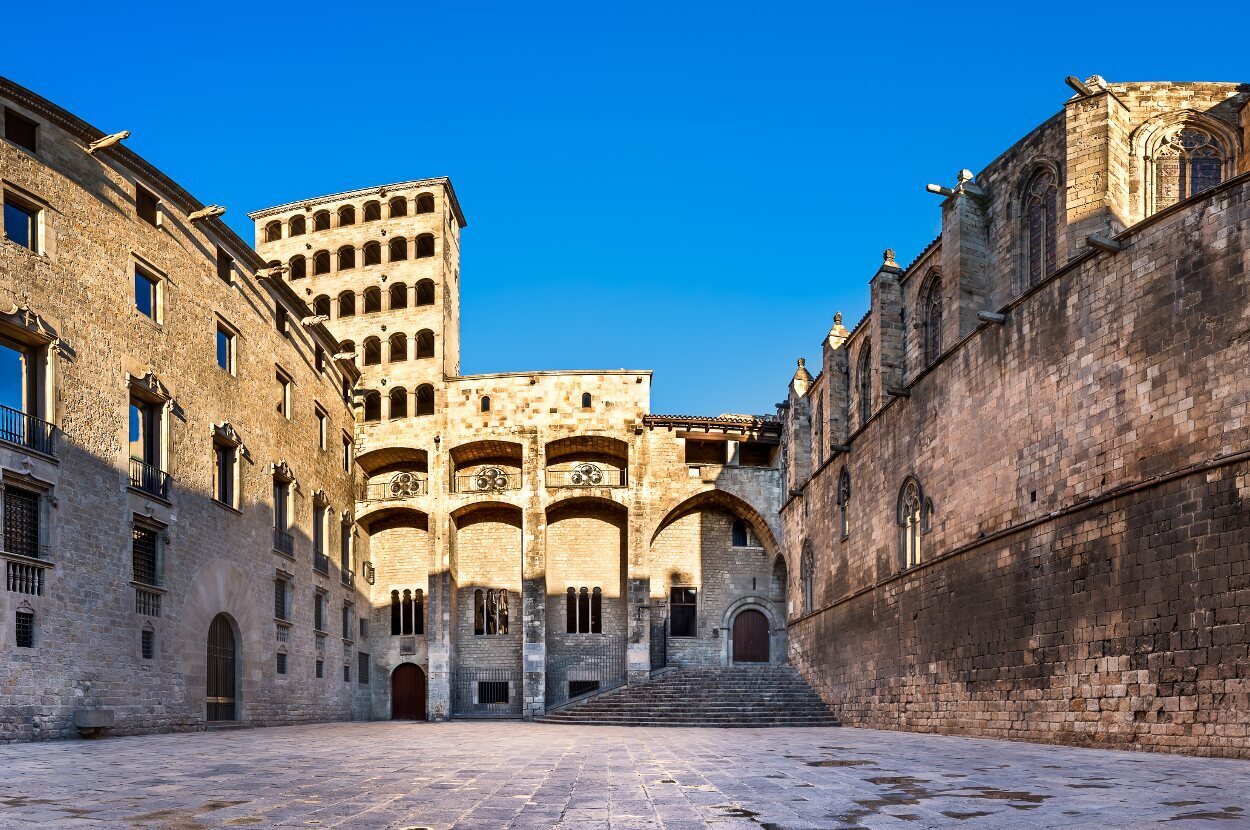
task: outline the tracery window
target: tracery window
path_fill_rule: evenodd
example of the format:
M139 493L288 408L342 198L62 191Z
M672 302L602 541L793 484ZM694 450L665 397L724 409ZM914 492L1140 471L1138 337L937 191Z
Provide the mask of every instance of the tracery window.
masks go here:
M476 589L474 593L474 602L475 614L474 631L475 635L508 635L508 594L507 590L486 589Z
M839 521L840 537L845 540L849 535L849 502L851 495L851 479L848 471L844 467L839 474L837 493L837 503L839 510Z
M1154 157L1154 212L1160 210L1216 186L1221 182L1225 153L1222 143L1207 131L1193 126L1185 126L1164 139Z
M941 278L934 276L929 282L923 295L921 311L924 362L926 366L931 365L941 353L941 334L943 317L942 290Z
M918 480L909 477L900 493L898 511L898 522L900 529L900 563L903 568L911 568L922 562L921 549L923 499Z
M1033 175L1024 191L1023 212L1024 259L1025 263L1024 273L1027 278L1027 288L1036 285L1054 272L1056 259L1055 251L1056 239L1057 182L1054 172L1048 168L1042 168Z
M871 343L865 343L860 352L857 375L857 397L860 427L864 425L872 417Z

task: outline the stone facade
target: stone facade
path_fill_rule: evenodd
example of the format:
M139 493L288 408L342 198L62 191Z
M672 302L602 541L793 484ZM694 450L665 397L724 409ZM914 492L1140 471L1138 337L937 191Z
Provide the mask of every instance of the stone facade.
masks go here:
M1250 429L1248 236L1250 168L1242 141L1250 88L1229 84L1108 84L1095 76L1053 117L983 169L941 192L942 234L904 269L888 254L872 281L871 311L851 332L837 321L824 342L822 372L814 379L801 369L784 406L787 499L780 512L790 576L790 656L847 724L1055 742L1250 757L1250 615Z

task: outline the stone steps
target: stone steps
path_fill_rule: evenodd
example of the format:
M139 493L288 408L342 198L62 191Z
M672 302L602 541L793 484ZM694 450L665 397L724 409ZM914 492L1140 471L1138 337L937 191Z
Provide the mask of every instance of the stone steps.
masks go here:
M793 667L786 666L736 667L672 669L644 684L621 687L572 705L547 713L538 720L548 723L635 726L767 727L798 726L837 726L841 723Z

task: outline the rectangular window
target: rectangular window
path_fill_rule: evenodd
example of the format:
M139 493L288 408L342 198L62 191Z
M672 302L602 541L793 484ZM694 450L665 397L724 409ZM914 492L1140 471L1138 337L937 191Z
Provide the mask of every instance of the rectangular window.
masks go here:
M353 571L352 564L352 526L349 522L345 522L341 525L340 542L340 566L341 572L345 575L349 574Z
M321 632L326 631L326 595L317 591L314 596L314 627L316 631Z
M213 498L218 502L233 508L235 504L235 472L237 448L226 444L214 443L214 489Z
M129 442L131 459L153 467L159 467L159 437L160 411L154 403L141 399L132 397L130 401L129 414Z
M40 554L40 531L41 515L40 494L6 483L4 488L3 501L4 550L8 553L37 558Z
M702 440L687 438L685 442L685 464L726 464L728 457L728 441Z
M159 226L159 198L155 195L140 185L136 185L136 212L140 219L154 226Z
M319 679L324 677L324 665L323 660L319 659L315 661L315 676Z
M278 652L276 655L276 674L283 675L287 674L287 654L284 652Z
M38 123L5 106L4 110L5 122L4 126L6 139L33 153L37 152L37 145Z
M747 467L762 467L767 468L773 466L773 455L774 445L761 442L740 442L739 447L739 465Z
M144 585L159 586L158 559L158 533L154 529L137 526L132 529L132 558L133 580Z
M216 353L218 366L233 376L236 375L236 344L237 336L233 331L222 323L218 323L216 335Z
M275 309L275 326L277 331L281 334L285 336L289 335L289 323L288 313L285 307L278 305Z
M368 639L368 620L362 617L359 622L360 639Z
M15 641L16 646L20 648L34 648L34 614L30 612L20 610L16 612Z
M319 344L315 348L315 365L317 373L324 373L327 368L327 356L325 351Z
M274 579L274 614L276 620L289 621L289 602L288 581L283 579Z
M370 666L370 655L362 652L358 652L358 672L357 670L358 683L362 685L368 685L370 682L369 672Z
M46 363L46 350L0 337L0 440L52 455L55 451L54 436L50 425L38 420L46 414L40 387L41 367Z
M141 633L141 653L142 659L149 660L153 659L154 655L154 631L150 629L144 629Z
M690 587L672 587L670 594L670 637L697 637L697 589Z
M342 441L342 467L345 472L351 472L352 454L352 441L348 436L344 435Z
M292 382L288 376L280 370L277 370L275 375L278 387L278 401L276 411L285 418L291 420Z
M351 640L353 632L352 619L352 605L349 603L344 603L342 610L342 637L346 640Z
M137 310L144 315L157 322L161 321L160 306L160 280L146 274L141 269L136 268L134 274L134 300Z
M3 229L5 238L36 253L40 253L39 234L39 209L33 205L6 191L4 197Z
M345 683L350 683L351 679L350 674L350 664L344 664L343 669L343 679Z
M324 451L328 446L328 414L318 406L315 408L318 427L318 438L319 448Z
M224 249L218 246L216 268L218 277L227 284L233 284L233 279L234 268L235 260Z
M478 681L478 704L507 704L509 700L509 681Z

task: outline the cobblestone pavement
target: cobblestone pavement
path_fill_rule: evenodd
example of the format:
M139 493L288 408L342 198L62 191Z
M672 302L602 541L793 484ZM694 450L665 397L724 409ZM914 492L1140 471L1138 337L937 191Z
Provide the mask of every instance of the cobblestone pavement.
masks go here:
M438 724L343 723L206 733L0 746L0 828L138 828L184 830L221 827L342 828L574 828L581 830L636 828L743 830L806 828L1138 828L1226 830L1250 826L1250 762L1081 749L855 729L643 729L474 722Z

